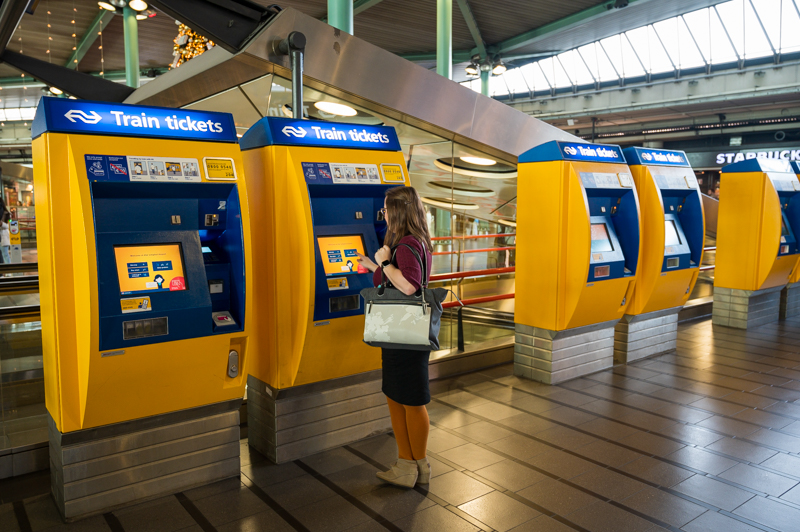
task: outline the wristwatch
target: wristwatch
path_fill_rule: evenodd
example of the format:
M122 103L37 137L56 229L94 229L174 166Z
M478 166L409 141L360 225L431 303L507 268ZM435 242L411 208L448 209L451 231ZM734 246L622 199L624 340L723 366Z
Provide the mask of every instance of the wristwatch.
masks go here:
M386 260L382 262L380 266L382 267L380 268L385 268L387 266L391 264L391 260Z

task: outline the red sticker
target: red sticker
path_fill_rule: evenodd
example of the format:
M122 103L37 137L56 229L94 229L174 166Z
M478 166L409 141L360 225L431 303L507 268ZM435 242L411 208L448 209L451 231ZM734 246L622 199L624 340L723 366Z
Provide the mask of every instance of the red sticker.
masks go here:
M178 291L186 289L184 277L176 277L171 280L169 287L170 291Z
M357 271L357 273L361 274L362 273L367 273L370 271L362 265L360 264L358 264Z

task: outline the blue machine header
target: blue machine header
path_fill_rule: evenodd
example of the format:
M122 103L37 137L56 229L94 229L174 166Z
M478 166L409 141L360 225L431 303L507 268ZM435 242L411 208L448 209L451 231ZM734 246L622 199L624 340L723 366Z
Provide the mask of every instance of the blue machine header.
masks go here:
M686 154L682 151L678 151L633 147L623 149L623 153L629 165L646 165L665 166L690 167Z
M305 120L265 117L252 126L239 142L242 149L251 149L275 145L366 149L388 151L400 151L401 147L396 133L393 127L383 126L369 126L313 120Z
M518 163L555 161L560 160L619 163L625 164L626 160L619 146L571 142L551 141L531 149L519 156Z
M43 97L40 101L32 127L32 138L36 138L46 132L71 133L145 137L186 140L203 141L236 142L237 138L232 115L224 113L110 103L47 97Z
M743 161L724 166L721 171L725 173L767 172L796 173L796 167L791 166L789 162L782 159L760 158L755 158Z

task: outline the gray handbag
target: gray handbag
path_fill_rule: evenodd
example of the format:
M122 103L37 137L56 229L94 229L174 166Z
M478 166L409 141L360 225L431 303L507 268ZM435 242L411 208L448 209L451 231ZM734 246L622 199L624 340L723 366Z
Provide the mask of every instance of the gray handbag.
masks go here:
M363 289L360 293L365 303L365 319L364 342L375 347L427 351L440 349L438 337L442 312L442 303L447 296L448 290L442 288L428 289L427 260L423 261L416 250L405 244L399 244L408 248L414 255L420 264L422 273L422 286L414 295L407 295L390 285L382 269L381 274L381 283L378 287ZM392 254L392 263L395 263L396 247Z

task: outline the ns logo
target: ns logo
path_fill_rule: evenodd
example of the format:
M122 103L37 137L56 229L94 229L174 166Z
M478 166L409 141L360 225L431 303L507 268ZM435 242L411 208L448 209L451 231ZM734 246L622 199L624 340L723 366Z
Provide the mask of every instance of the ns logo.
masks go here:
M577 155L577 149L571 146L565 146L564 148L564 152L569 155L573 155L572 156Z

